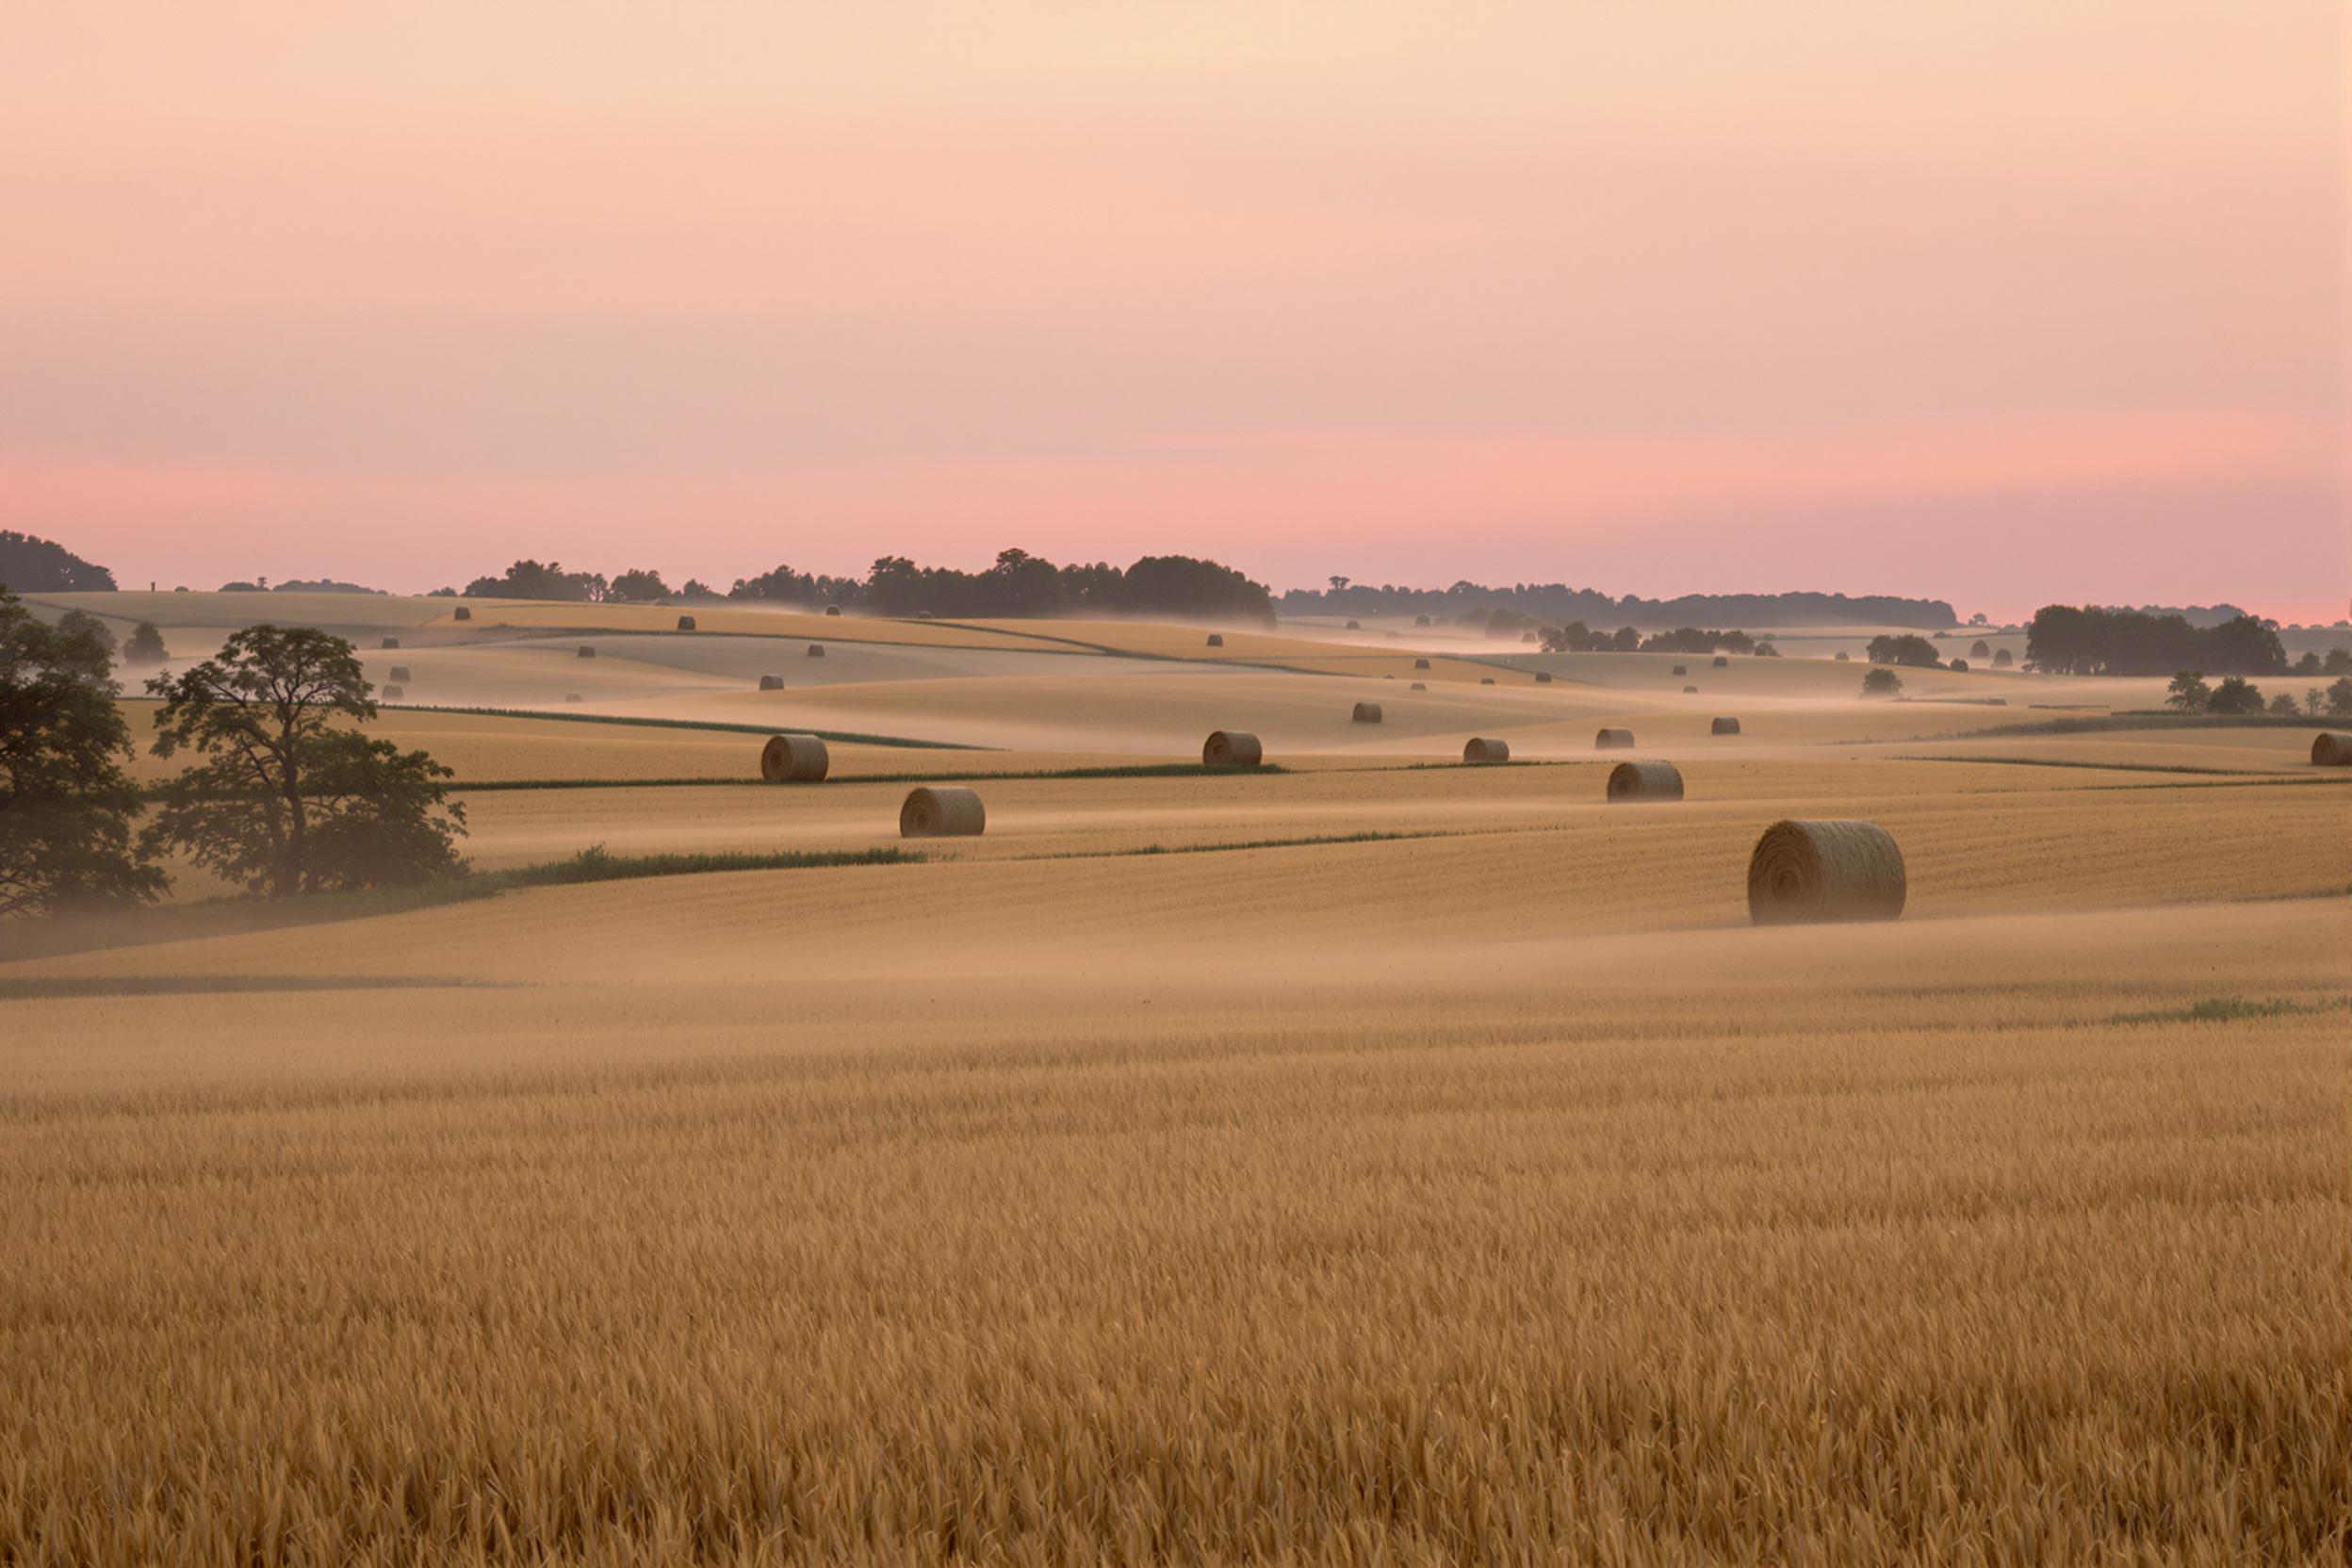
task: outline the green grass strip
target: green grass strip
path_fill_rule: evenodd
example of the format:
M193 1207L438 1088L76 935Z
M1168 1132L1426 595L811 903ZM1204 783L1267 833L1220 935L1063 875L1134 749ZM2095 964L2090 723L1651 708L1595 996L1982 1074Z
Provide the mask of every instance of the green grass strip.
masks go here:
M2352 1011L2352 996L2337 996L2311 1004L2278 998L2257 1001L2241 997L2207 998L2184 1008L2113 1014L2104 1022L2115 1025L2138 1025L2183 1022L2222 1022L2251 1019L2321 1015Z

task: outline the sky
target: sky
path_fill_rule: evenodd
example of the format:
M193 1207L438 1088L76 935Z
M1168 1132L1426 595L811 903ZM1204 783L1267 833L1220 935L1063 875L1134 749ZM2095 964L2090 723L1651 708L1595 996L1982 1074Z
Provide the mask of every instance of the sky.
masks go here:
M2009 619L2048 601L2243 603L2284 620L2337 619L2352 593L2347 465L2347 13L2340 0L1829 0L1380 4L1270 0L660 5L575 0L87 4L15 11L0 87L0 524L58 539L136 586L331 576L407 592L464 581L520 556L726 583L776 565L854 574L883 553L975 568L1008 546L1064 561L1205 553L1270 583L1551 581L1654 595L1808 589L1920 594Z

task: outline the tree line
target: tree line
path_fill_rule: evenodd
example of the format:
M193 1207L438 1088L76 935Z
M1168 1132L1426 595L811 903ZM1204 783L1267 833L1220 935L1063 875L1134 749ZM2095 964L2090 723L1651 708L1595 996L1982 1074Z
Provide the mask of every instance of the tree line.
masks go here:
M2141 676L2164 675L2184 670L2247 676L2285 673L2290 666L2276 629L2253 616L2241 614L2213 627L2197 627L2181 614L2150 614L2137 611L2051 605L2037 611L2028 629L2027 663L2030 668L2054 674Z
M879 557L862 578L849 578L800 572L786 564L734 582L725 595L694 579L673 589L657 569L635 568L614 575L567 570L559 563L516 561L501 574L474 579L461 596L586 602L655 603L722 599L814 608L834 607L880 614L999 617L1073 615L1169 614L1273 625L1275 609L1269 590L1239 571L1212 561L1175 555L1144 557L1123 568L1105 563L1061 565L1020 549L1004 549L988 568L975 572L920 564L903 555Z
M1738 625L1741 626L1878 625L1943 629L1961 624L1950 601L1886 596L1857 596L1814 592L1770 594L1687 595L1662 600L1554 583L1488 586L1463 580L1443 589L1359 584L1347 576L1332 576L1327 589L1293 589L1281 596L1280 607L1284 615L1428 615L1460 621L1475 611L1507 610L1527 618L1527 623L1672 626Z
M161 862L176 854L254 892L280 896L420 882L464 872L456 848L465 810L446 798L447 766L359 732L378 712L357 655L349 641L312 628L255 625L230 635L215 657L146 684L159 701L151 752L163 760L186 755L189 764L156 791L155 810L135 827L149 800L126 770L136 749L120 706L111 638L95 619L74 612L49 627L0 587L0 918L118 908L157 899L168 885Z

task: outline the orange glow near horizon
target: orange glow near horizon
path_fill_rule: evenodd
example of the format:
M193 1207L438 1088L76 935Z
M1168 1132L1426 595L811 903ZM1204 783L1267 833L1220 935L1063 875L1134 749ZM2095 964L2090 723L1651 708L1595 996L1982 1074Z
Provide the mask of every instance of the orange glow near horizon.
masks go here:
M2344 14L2302 0L2115 8L2083 0L1936 8L1801 0L1783 6L1256 7L1203 0L1182 8L990 5L901 13L745 6L418 6L366 20L283 3L62 8L20 19L0 75L0 200L18 217L0 270L0 524L57 537L133 582L328 575L420 591L529 555L722 582L776 564L849 572L888 552L972 566L1013 544L1063 560L1211 553L1271 582L1548 580L1647 594L1804 588L1930 595L2008 617L2051 598L2248 604L2284 619L2338 618L2352 586L2347 531Z

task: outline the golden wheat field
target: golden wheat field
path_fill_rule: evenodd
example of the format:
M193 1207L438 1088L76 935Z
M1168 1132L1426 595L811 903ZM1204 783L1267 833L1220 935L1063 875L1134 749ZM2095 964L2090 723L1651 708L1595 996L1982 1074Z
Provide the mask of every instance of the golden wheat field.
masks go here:
M818 622L669 633L576 605L466 629L420 599L368 612L442 642L366 652L482 698L387 708L380 731L451 765L482 871L614 856L911 850L902 862L644 875L246 930L182 892L184 924L0 964L0 1563L2340 1563L2352 1552L2352 796L2291 727L2059 726L2158 705L2148 684L1947 675L1921 687L2014 700L1861 705L1828 659L1748 660L1689 699L1635 656L1561 656L1553 683L1451 640L1284 627L1189 655L1199 627ZM1748 852L1778 818L1875 821L1903 847L1909 902L1891 924L1752 927ZM911 780L971 781L988 803L984 836L901 843L897 808ZM1608 805L1604 722L1683 772L1681 803ZM549 716L519 688L547 629L610 639L558 678L589 683L583 713ZM855 639L877 662L777 694L743 689L767 652ZM757 783L765 727L833 734L826 784ZM1213 775L1183 768L1217 725L1262 733L1270 769ZM1506 736L1526 765L1462 766L1470 735ZM217 605L183 607L187 654L231 623ZM1742 734L1709 736L1718 694L1739 698ZM1459 664L1417 694L1386 671Z

